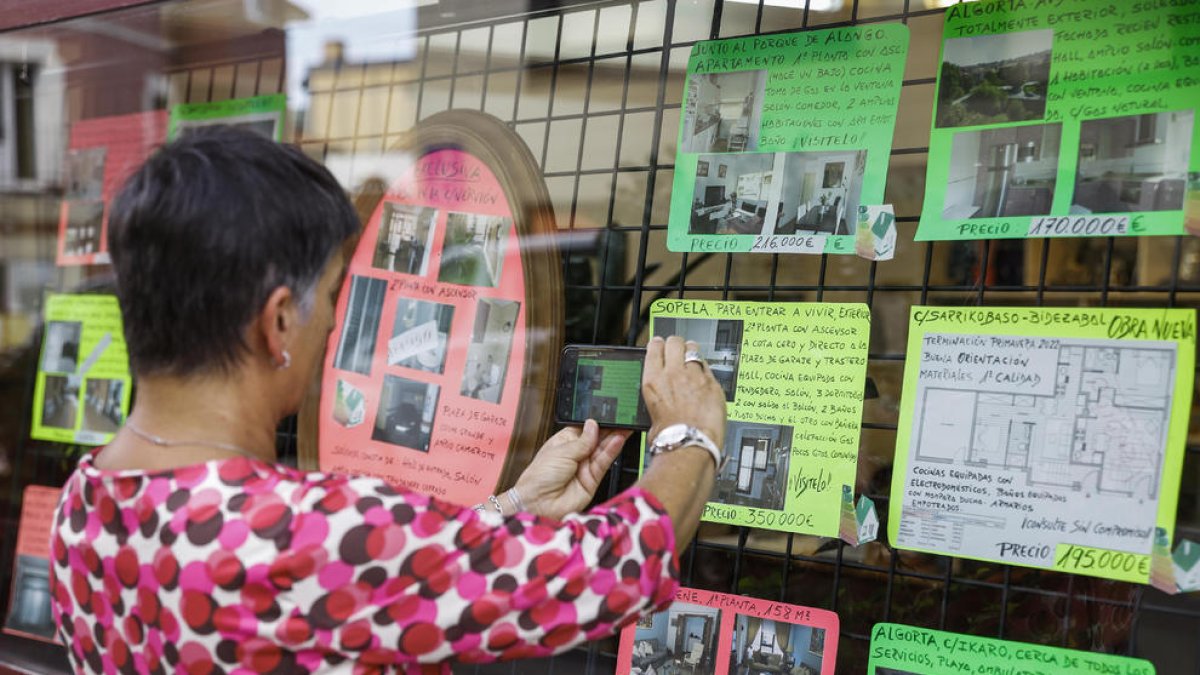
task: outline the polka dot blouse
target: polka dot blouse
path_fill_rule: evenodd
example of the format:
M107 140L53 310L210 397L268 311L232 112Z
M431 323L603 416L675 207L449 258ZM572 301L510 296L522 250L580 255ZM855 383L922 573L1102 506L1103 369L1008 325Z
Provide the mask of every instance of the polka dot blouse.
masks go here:
M391 486L381 480L304 472L238 457L158 472L99 470L89 453L65 485L51 541L53 614L76 671L96 673L173 672L208 673L377 672L451 672L446 660L476 662L552 655L587 640L609 635L641 614L667 606L678 588L672 524L653 496L634 488L587 513L556 522L522 514L502 519Z

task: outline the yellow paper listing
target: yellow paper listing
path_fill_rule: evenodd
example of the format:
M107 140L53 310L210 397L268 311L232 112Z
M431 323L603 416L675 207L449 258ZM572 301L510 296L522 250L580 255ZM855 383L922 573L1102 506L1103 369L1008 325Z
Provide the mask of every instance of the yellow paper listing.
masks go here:
M719 475L703 516L708 521L838 537L843 491L854 488L870 327L870 310L861 303L774 303L674 300L657 300L651 307L652 333L660 336L679 335L698 343L710 369L725 391L729 415L723 447L729 460ZM643 450L643 467L649 460Z
M131 380L119 306L114 296L57 294L47 297L45 313L45 328L35 387L31 438L68 443L99 445L109 442L129 411Z
M890 504L889 536L895 547L1148 584L1157 528L1165 532L1167 547L1173 533L1194 371L1196 322L1195 310L1175 309L949 308L913 307Z

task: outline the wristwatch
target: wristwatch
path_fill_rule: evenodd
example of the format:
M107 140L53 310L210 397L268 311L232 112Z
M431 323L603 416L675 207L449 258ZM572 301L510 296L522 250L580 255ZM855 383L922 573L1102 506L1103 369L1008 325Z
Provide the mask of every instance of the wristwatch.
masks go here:
M713 459L715 471L719 473L727 460L722 451L707 435L695 427L681 423L677 423L666 427L659 432L651 443L649 450L652 457L688 446L694 446L702 448L710 453Z

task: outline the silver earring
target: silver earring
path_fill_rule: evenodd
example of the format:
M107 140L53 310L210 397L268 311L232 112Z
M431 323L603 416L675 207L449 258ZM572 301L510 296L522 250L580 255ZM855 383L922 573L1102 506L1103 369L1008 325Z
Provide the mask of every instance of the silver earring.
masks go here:
M291 357L289 352L286 349L282 351L283 362L276 367L280 370L283 370L289 368L291 364Z

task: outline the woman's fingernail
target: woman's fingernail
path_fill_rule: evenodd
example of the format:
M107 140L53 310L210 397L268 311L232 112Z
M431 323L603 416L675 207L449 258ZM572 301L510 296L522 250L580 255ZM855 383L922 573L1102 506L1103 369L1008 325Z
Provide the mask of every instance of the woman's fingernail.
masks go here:
M664 338L660 336L655 336L651 338L651 342L663 342Z

